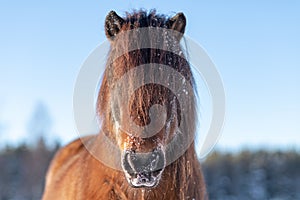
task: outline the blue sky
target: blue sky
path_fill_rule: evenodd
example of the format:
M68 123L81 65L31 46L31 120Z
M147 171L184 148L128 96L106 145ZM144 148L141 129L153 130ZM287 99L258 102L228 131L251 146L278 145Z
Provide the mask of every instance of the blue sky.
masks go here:
M246 146L252 148L262 147L281 148L292 148L300 145L300 128L299 124L300 116L300 36L300 3L296 1L251 1L211 1L207 2L195 1L146 1L142 0L130 1L123 0L103 1L59 1L55 0L44 2L31 0L25 1L13 1L0 2L0 95L0 124L5 127L0 133L0 146L7 142L14 143L33 137L27 131L28 122L37 103L42 102L46 105L53 120L52 134L56 137L61 138L66 143L77 137L73 121L72 101L73 87L82 62L96 46L105 40L103 24L106 14L111 10L117 11L120 15L135 8L156 8L158 12L172 15L180 11L185 13L188 21L186 33L203 47L208 53L216 65L223 79L227 98L227 109L226 120L221 139L218 144L220 148L234 149Z

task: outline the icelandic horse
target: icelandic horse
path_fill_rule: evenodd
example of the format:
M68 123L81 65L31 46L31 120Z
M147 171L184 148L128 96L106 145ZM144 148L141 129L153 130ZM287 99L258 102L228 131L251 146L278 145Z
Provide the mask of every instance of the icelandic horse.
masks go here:
M129 13L123 18L119 16L112 10L105 18L105 32L110 44L110 49L105 70L100 87L97 99L97 115L101 120L101 134L85 137L74 141L59 150L52 161L47 174L43 200L86 200L90 199L135 200L145 199L152 200L165 199L169 200L186 199L197 200L208 199L206 188L200 165L196 154L194 140L173 162L167 162L170 156L185 138L194 138L196 127L196 111L194 78L189 64L182 52L180 41L185 31L186 19L183 13L178 13L173 17L157 14L155 10L148 12L142 10ZM147 83L135 90L133 94L129 94L129 105L124 105L123 100L124 94L131 90L123 88L116 97L115 101L111 100L111 93L113 85L125 74L136 67L147 64L152 66L141 70L137 76L148 77L154 83ZM134 34L117 42L115 37L124 32L148 27L174 31L174 34L167 37L163 34L153 35L147 33L143 36L145 40L158 42L162 45L170 45L177 49L177 53L161 49L145 48L130 50L130 45L138 41ZM160 118L159 114L150 116L150 108L156 104L165 106L166 111L165 116L167 123L160 131L150 137L143 137L137 134L133 135L120 129L119 121L125 122L131 120L137 125L143 127L151 123L158 123ZM176 96L171 90L160 84L154 84L161 79L167 79L168 85L180 88L180 83L173 77L164 77L159 67L155 68L156 64L165 65L179 73L192 87L192 92L187 95L185 105L181 105ZM107 166L89 152L84 144L93 141L98 141L93 143L95 148L106 152L104 156L112 160L117 159L98 138L102 133L117 146L121 155L118 159L122 168L118 170ZM177 143L171 148L167 148L168 144L174 137L178 137ZM131 87L136 76L129 76L127 88ZM112 60L115 53L126 50L123 54ZM121 112L127 107L130 116L126 116ZM180 125L182 132L176 131Z

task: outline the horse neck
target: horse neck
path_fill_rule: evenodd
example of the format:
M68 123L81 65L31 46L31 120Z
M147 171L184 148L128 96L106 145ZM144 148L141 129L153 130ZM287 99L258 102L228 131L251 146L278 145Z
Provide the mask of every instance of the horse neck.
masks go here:
M176 184L178 184L189 180L189 179L195 172L200 170L200 165L197 159L197 156L194 147L194 145L193 142L183 155L169 166L165 169L168 170L170 170L170 173L173 174L173 178L176 180Z
M172 185L168 185L167 189L175 192L177 196L181 199L186 199L195 197L195 199L205 199L206 194L206 190L204 182L204 178L201 172L201 168L194 148L194 143L192 143L188 150L177 160L170 165L166 167L164 174L169 177L163 180L168 181ZM161 184L168 184L166 181Z

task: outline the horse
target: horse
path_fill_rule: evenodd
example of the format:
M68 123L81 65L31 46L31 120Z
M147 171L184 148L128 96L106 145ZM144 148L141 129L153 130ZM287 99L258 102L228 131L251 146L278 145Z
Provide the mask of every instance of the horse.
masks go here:
M186 16L181 12L172 17L168 17L153 10L149 11L138 10L121 17L114 11L109 12L105 20L105 33L110 43L110 48L97 99L96 113L101 122L101 133L75 140L58 151L51 163L47 173L45 188L42 199L46 200L61 199L65 200L82 199L110 199L114 200L161 199L192 199L197 200L208 199L204 178L195 150L195 144L193 140L184 151L174 157L176 149L181 146L180 142L188 138L194 138L196 129L196 106L195 100L196 92L193 75L189 64L183 53L180 44L186 25ZM145 137L140 133L131 134L125 129L120 129L120 123L124 124L131 119L139 127L143 127L153 123L156 128L161 121L161 112L151 112L151 108L155 105L164 106L166 123L157 133ZM93 141L93 148L101 150L109 160L117 159L103 144L103 135L111 141L117 148L121 155L118 159L121 164L121 171L107 166L88 151L84 144ZM143 28L162 29L162 34L152 34L146 31L141 39L158 43L162 45L172 46L175 52L154 48L136 48L132 50L131 45L139 42L134 33L117 41L117 36L128 31L134 31ZM175 76L164 77L160 65L168 67L182 76L188 84L192 86L192 90L187 94L184 102L180 102L172 90L162 84L157 84L157 81L165 81L167 85L173 86L180 89L182 87ZM127 72L144 65L139 71L128 76L126 88L117 90L117 95L113 95L112 91L116 84ZM135 78L142 78L142 87L134 88ZM165 147L178 135L179 139L171 148ZM164 32L168 30L173 31L167 38ZM176 131L180 125L182 132ZM146 82L146 78L153 82ZM134 93L127 95L129 91Z

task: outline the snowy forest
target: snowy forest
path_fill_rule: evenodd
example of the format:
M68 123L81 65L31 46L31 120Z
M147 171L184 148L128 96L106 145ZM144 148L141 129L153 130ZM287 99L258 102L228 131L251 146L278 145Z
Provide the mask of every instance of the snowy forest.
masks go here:
M246 150L231 152L224 152L220 150L214 150L206 159L202 161L202 169L206 180L207 188L211 200L248 200L252 199L259 200L293 200L300 199L300 152L297 150L276 150ZM50 115L45 105L38 103L28 123L28 131L32 137L28 140L18 145L8 145L0 147L0 200L37 200L41 198L45 182L45 175L50 162L55 153L62 145L58 141L49 142L49 137L52 124ZM2 124L1 135L5 134L6 130Z
M290 200L300 199L300 156L299 152L293 151L276 151L272 152L260 150L262 151L244 151L237 153L223 153L216 151L212 153L202 164L210 199L219 199L226 200L241 199L245 200L256 199L277 199ZM31 200L40 199L43 190L45 179L45 174L50 161L59 146L59 143L51 148L46 146L44 140L40 139L34 147L24 144L13 148L8 146L1 151L0 158L0 164L1 168L0 175L0 200Z

